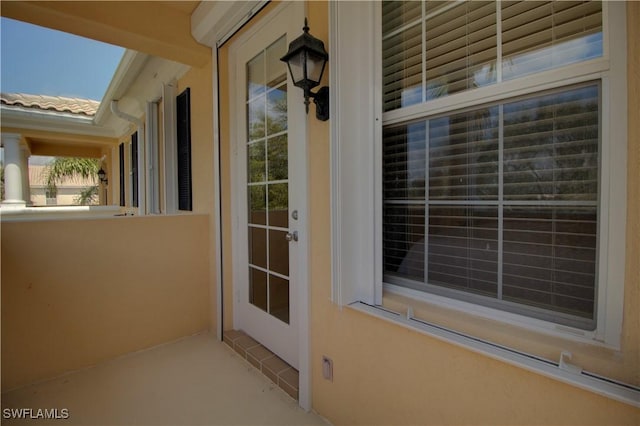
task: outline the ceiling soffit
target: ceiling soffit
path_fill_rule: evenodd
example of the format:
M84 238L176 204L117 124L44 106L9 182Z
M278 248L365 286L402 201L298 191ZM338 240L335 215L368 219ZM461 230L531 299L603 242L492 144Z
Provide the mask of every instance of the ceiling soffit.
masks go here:
M205 65L211 58L210 48L198 43L191 34L191 14L190 10L194 10L197 2L187 2L183 6L176 2L171 2L165 6L164 2L130 1L115 2L111 1L5 1L0 10L2 16L50 28L161 57L185 64L199 67Z

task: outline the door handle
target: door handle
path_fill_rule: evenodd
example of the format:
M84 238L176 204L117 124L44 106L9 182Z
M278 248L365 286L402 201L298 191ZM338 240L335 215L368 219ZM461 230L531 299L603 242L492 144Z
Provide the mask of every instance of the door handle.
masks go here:
M298 232L296 231L292 231L294 232L287 232L286 236L285 237L288 242L294 241L298 241Z

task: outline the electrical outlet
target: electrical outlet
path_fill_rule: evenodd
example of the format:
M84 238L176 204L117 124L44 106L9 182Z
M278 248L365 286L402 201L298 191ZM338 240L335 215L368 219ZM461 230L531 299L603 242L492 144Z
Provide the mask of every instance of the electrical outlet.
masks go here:
M333 382L333 361L329 358L323 355L322 360L322 364L323 378L332 382Z

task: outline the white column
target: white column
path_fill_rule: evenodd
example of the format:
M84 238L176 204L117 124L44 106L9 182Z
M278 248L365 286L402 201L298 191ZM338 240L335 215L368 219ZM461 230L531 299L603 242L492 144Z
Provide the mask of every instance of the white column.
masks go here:
M22 170L22 154L20 146L21 142L21 134L3 133L1 137L4 150L4 160L5 164L4 168L5 198L2 202L2 207L9 207L24 208L26 205L23 195L23 184L22 177L23 173L28 173L28 170Z
M20 147L21 157L21 161L20 165L21 171L22 195L23 199L25 202L26 206L32 206L33 204L31 200L30 188L29 167L29 158L31 154L29 149L27 145L22 144Z

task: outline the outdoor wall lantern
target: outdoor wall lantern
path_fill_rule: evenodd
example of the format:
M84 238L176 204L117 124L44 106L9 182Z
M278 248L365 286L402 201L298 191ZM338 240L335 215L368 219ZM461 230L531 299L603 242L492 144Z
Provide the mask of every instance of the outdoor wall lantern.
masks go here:
M321 88L315 93L311 92L311 89L319 85L328 59L328 54L325 49L322 41L309 34L309 28L307 24L306 17L303 29L304 33L289 44L289 50L280 60L287 63L294 85L303 89L305 101L305 107L307 114L309 111L309 97L313 98L316 105L316 117L318 120L325 121L329 119L329 88L325 86Z
M108 180L106 177L106 173L101 167L97 174L101 183L103 183L106 185L108 184Z

